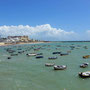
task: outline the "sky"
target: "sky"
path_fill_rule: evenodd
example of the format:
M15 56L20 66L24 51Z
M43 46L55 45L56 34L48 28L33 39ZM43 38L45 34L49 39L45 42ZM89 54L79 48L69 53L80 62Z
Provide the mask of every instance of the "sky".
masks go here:
M4 36L13 35L27 35L31 38L43 40L52 40L57 41L62 40L60 41L67 40L90 40L90 0L0 0L0 35L6 37Z

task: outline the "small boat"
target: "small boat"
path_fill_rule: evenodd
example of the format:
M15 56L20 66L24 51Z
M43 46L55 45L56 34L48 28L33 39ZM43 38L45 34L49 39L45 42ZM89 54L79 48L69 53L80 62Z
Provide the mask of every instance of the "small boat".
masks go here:
M60 56L70 55L68 53L61 53Z
M61 52L54 52L51 54L61 54Z
M55 65L55 63L47 63L44 65L50 67Z
M7 59L11 59L11 57L7 57Z
M11 56L17 56L19 54L11 54Z
M36 56L37 60L39 58L43 58L43 56Z
M39 53L36 55L43 55L43 53Z
M29 56L36 56L38 54L32 53L30 53L25 55Z
M87 56L83 56L84 59L90 58L90 55L85 55Z
M49 60L53 59L57 59L57 57L48 57L48 59L51 59Z
M54 70L63 70L67 68L67 66L65 65L55 65L54 68Z
M90 64L88 63L84 63L79 66L82 68L84 68L88 66Z
M85 71L87 72L79 72L78 75L83 78L85 78L90 77L90 71Z

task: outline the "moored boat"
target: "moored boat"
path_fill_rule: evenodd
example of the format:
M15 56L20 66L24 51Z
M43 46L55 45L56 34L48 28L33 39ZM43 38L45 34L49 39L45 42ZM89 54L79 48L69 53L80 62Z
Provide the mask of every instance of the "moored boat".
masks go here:
M49 60L56 59L58 58L56 57L48 57Z
M36 56L38 54L32 53L30 53L25 55L29 56Z
M68 53L61 53L60 56L70 55Z
M37 59L42 58L44 57L42 56L36 56Z
M85 71L87 72L79 72L78 75L83 78L85 78L90 77L90 71Z
M90 55L85 55L87 56L83 56L84 59L90 58Z
M82 68L84 68L88 66L90 64L88 63L84 63L79 66Z
M11 59L11 57L7 57L7 59Z
M54 68L54 70L63 70L67 68L67 66L65 65L55 65Z
M61 54L61 52L54 52L51 54Z
M43 53L39 53L36 55L43 55Z
M17 56L19 54L11 54L11 56Z
M55 65L55 63L47 63L44 65L50 67Z

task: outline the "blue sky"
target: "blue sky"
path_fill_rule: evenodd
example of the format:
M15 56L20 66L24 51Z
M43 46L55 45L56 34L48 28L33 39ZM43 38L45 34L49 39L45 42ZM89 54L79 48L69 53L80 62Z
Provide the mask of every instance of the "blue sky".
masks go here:
M66 31L67 32L74 31L75 33L82 34L82 35L88 30L90 30L90 0L0 0L0 26L4 26L4 25L8 26L12 25L16 26L21 25L29 25L33 27L37 26L38 25L50 24L51 26L51 27L59 29L59 28Z

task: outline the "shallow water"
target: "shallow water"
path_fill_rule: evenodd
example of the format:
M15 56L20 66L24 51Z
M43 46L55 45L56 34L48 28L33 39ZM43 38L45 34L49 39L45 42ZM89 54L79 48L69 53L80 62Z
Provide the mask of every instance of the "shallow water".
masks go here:
M90 63L90 58L86 59L83 59L82 56L85 55L89 55L90 53L90 42L54 42L52 43L47 43L39 44L35 44L35 46L32 44L31 46L30 44L24 45L8 46L4 47L0 47L0 90L77 90L90 90L90 80L89 78L85 79L83 79L78 76L78 72L83 71L89 71L90 69L90 65L86 68L81 68L78 66L84 62L86 62ZM25 50L27 50L28 47L28 50L21 54L18 54L18 56L12 56L11 60L6 58L11 55L9 54L11 53L6 52L6 50L4 50L8 48L11 48L16 51L15 53L19 52L18 48L23 49L20 51ZM45 63L54 63L57 65L67 65L67 68L68 69L55 71L53 68L54 67L45 67ZM44 58L40 59L36 59L35 56L31 57L26 56L27 53L43 53ZM71 51L67 56L54 55L51 53L55 51L59 51L64 52ZM59 58L55 60L48 60L48 57L53 57L51 56L56 56ZM37 51L34 51L33 48L38 48L41 47L41 49ZM72 45L76 46L75 47L73 50L69 47ZM84 46L85 45L89 48L87 49L83 48ZM57 46L57 45L61 45L62 46Z

